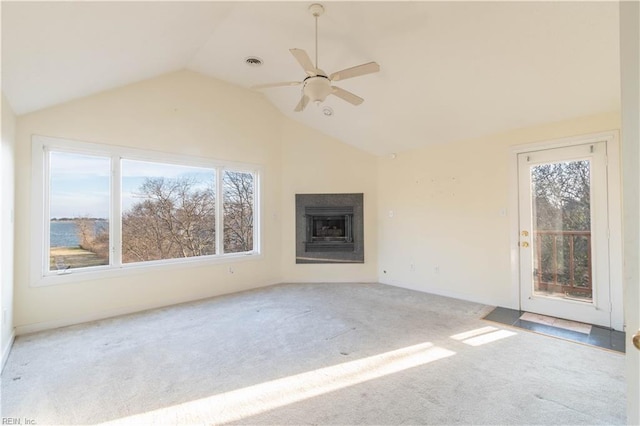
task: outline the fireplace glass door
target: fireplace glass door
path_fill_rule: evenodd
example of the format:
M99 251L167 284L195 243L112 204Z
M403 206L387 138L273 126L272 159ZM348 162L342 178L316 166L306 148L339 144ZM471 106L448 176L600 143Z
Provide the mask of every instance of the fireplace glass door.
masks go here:
M346 215L342 216L313 216L311 220L312 224L311 229L312 230L311 241L329 241L348 242L352 241L351 228L351 215Z
M310 252L319 251L323 252L338 251L353 251L355 246L354 242L353 219L353 207L349 206L343 207L307 207L305 216L306 218L306 232L305 251Z

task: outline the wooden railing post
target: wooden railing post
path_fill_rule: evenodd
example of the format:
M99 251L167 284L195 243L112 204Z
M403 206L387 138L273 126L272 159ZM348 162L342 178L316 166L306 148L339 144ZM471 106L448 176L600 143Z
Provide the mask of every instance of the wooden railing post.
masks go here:
M547 291L560 292L565 295L568 291L583 294L591 298L592 282L591 231L567 231L545 230L535 230L535 252L537 258L535 262L536 269L534 277L536 281L536 288L543 291ZM576 238L582 238L583 236L586 240L587 248L587 277L586 285L580 285L583 281L578 278L576 282L576 271L577 265L575 261L576 250L575 246ZM569 259L566 262L566 256L563 256L565 263L568 267L569 283L563 283L558 281L559 275L558 248L558 238L560 238L560 244L564 248L564 238L568 238ZM543 251L542 250L544 236L552 237L551 260L551 267L546 271L553 272L553 282L548 282L544 281L544 266L542 260Z

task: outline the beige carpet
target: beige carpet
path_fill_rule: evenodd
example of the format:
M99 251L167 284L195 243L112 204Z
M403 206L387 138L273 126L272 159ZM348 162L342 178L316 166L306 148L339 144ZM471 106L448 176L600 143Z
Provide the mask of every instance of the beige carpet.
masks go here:
M217 424L226 423L249 424L625 424L624 358L622 354L500 326L480 319L490 307L377 284L287 284L17 338L2 377L2 416L33 420L39 424Z

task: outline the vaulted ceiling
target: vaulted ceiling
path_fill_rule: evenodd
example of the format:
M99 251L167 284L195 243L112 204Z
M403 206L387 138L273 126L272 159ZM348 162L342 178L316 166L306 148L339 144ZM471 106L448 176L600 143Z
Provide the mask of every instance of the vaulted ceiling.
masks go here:
M292 112L300 97L300 87L263 89L264 96L286 115L352 145L375 154L397 152L427 145L477 137L512 129L620 109L618 2L365 2L324 2L325 14L319 18L319 67L330 72L373 60L380 64L381 72L343 81L338 85L366 99L357 107L331 96L324 102L334 110L334 115L328 118L313 104L301 113ZM189 69L248 88L253 84L304 79L305 74L288 50L296 46L315 56L314 19L307 10L310 2L2 2L2 91L18 115L176 70ZM248 67L244 58L255 55L264 60L262 67Z

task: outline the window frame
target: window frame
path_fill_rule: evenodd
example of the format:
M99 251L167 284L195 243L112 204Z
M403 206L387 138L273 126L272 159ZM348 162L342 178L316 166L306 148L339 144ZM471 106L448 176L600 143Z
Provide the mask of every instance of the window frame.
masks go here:
M32 256L30 285L34 287L60 284L119 276L162 269L172 269L260 259L262 255L261 234L261 217L262 205L261 188L263 169L261 165L220 160L112 145L108 145L47 136L32 135L32 146L31 249ZM122 232L121 163L122 159L214 169L216 178L216 223L216 254L184 258L164 259L140 262L122 263ZM50 218L49 155L51 151L107 157L111 159L109 241L110 249L109 264L61 271L49 271L50 251ZM225 171L248 173L253 175L254 194L253 205L253 250L235 253L224 253L224 248L222 244L224 231L222 179Z

